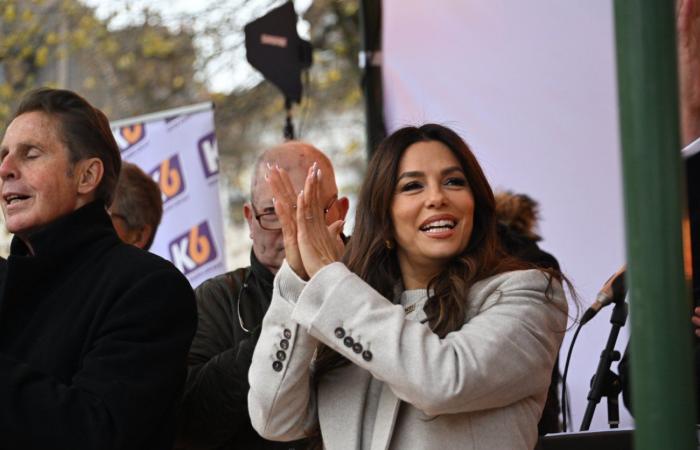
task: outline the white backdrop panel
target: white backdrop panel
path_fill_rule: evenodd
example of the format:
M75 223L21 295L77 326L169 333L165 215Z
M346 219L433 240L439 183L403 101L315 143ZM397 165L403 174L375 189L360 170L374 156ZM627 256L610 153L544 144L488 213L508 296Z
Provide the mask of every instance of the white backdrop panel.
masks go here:
M471 0L453 1L383 0L383 62L385 110L389 132L405 124L439 122L454 128L470 144L495 189L510 189L530 195L541 203L541 246L555 255L576 287L586 308L604 281L624 262L624 240L612 5L611 0ZM574 353L569 382L575 429L579 427L585 408L589 381L607 337L610 310L605 310L582 330ZM598 407L591 429L607 428L607 415L604 401ZM622 406L621 410L623 426L633 423ZM623 350L628 337L624 329L617 346ZM562 352L562 367L569 340L567 335Z

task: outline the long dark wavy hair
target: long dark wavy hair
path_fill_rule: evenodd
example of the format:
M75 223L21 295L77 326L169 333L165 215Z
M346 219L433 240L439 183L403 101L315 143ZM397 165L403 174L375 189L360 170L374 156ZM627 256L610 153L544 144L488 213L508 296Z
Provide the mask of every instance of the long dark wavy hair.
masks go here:
M478 162L466 143L452 129L436 124L426 124L419 127L406 127L398 130L383 140L369 162L357 205L354 230L343 259L347 267L389 300L393 298L395 289L402 281L396 249L387 248L386 241L394 242L394 226L390 213L398 176L399 163L407 148L418 142L437 141L449 148L461 165L474 199L473 228L467 247L450 261L428 284L429 299L424 308L430 328L441 337L462 327L466 317L468 292L475 282L506 271L533 268L533 265L510 256L501 246L497 232L497 222L493 192ZM314 366L314 386L329 371L349 362L327 346L320 344ZM560 278L560 273L546 270L556 278Z

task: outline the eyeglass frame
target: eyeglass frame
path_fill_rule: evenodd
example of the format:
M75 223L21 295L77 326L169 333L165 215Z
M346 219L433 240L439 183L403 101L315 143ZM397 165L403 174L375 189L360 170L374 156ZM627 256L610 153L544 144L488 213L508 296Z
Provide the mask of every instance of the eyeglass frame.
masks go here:
M269 215L276 215L275 211L260 214L255 207L251 199L250 204L254 214L254 216L261 228L267 231L278 231L283 228L269 228L263 225L260 219L261 217ZM335 194L332 198L330 202L327 206L323 211L324 212L324 216L327 215L330 210L338 199L338 194Z

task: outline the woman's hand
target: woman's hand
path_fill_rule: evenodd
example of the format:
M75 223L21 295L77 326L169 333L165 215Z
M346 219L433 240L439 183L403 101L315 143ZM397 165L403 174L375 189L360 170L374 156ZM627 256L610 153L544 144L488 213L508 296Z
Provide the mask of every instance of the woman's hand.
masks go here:
M265 178L271 188L273 195L273 203L276 213L281 224L285 250L285 257L289 265L299 277L305 280L309 279L307 272L305 271L300 252L297 237L297 216L296 211L297 207L296 200L297 196L289 177L285 170L277 166L273 167L268 165L268 170Z
M691 319L694 329L695 333L699 338L700 336L700 307L695 307L694 309L694 313Z
M340 219L327 227L326 220L320 196L320 179L322 175L317 163L314 163L308 172L303 190L297 197L296 221L297 225L297 238L302 261L307 274L311 277L322 268L327 265L339 260L343 251L343 244L340 235L344 221Z

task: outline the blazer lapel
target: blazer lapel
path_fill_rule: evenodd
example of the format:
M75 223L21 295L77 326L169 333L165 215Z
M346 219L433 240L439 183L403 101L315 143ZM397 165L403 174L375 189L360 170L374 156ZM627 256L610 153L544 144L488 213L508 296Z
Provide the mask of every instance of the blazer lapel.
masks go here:
M353 364L347 367L332 371L325 376L319 387L320 392L318 398L319 415L325 448L332 449L338 449L359 450L362 425L362 418L367 390L371 377L367 371Z
M378 404L371 446L371 450L385 450L389 448L390 443L400 403L400 400L396 397L387 384L383 384Z

